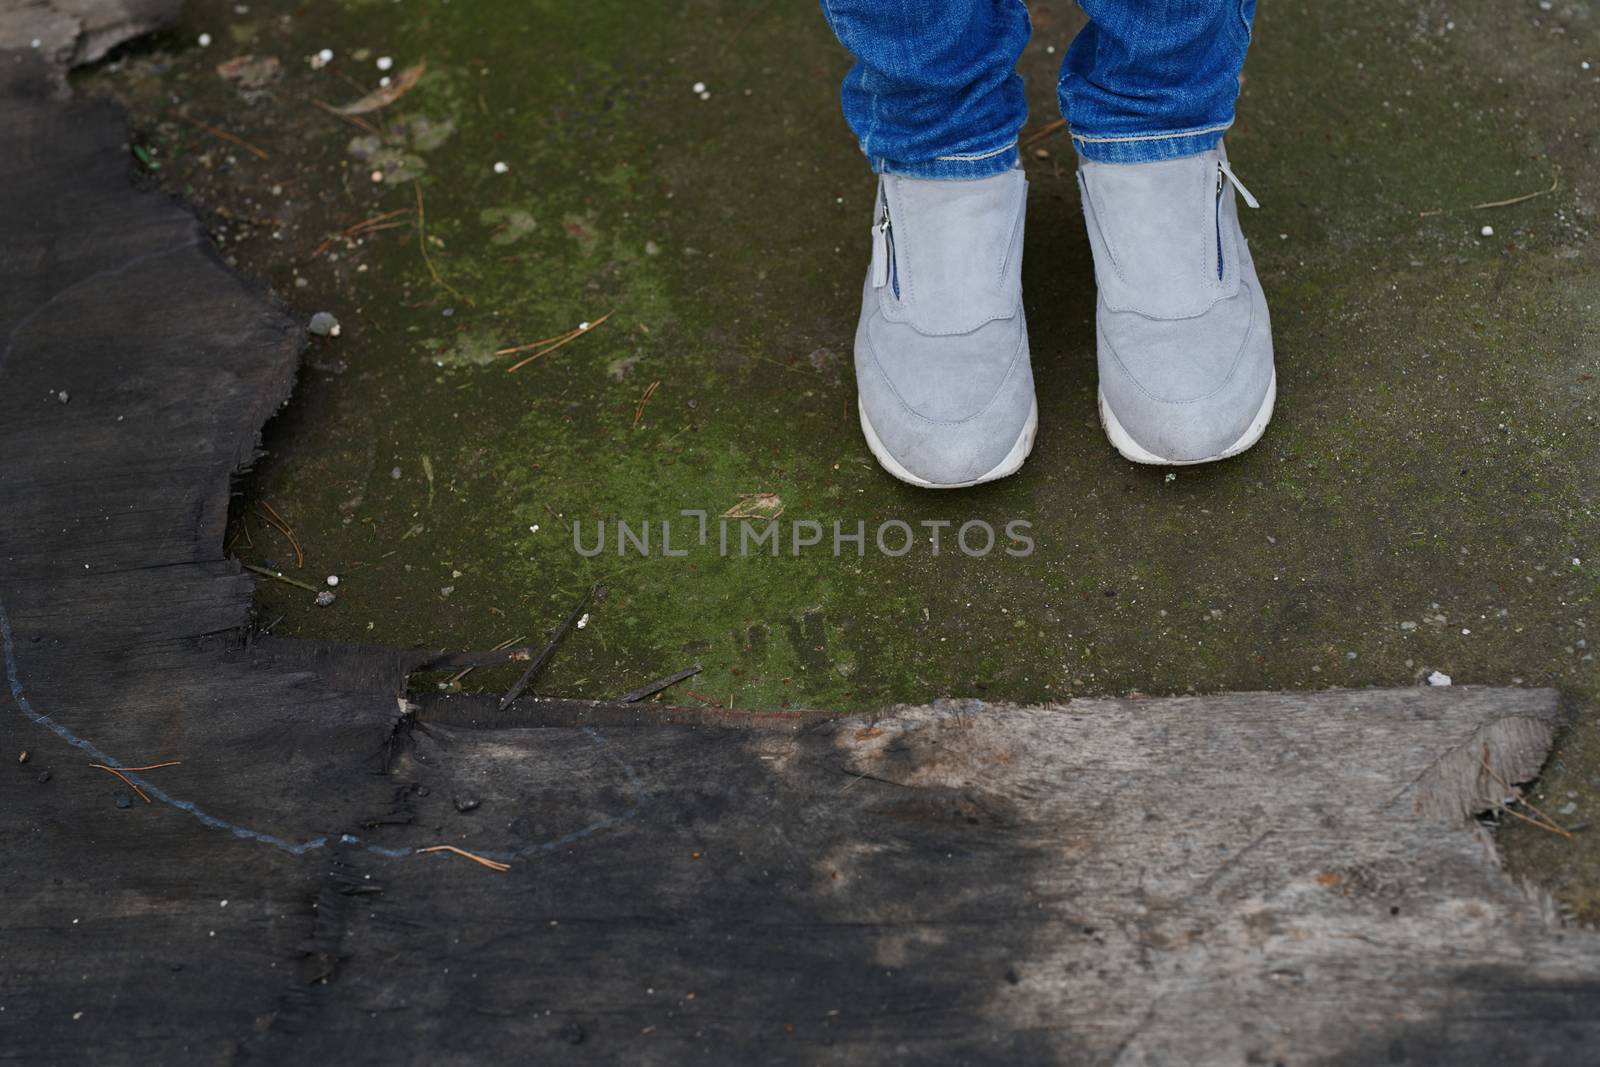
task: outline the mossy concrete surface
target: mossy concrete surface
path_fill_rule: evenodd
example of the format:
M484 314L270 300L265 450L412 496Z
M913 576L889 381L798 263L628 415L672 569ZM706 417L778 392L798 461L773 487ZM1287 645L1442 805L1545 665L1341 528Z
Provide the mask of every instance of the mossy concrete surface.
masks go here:
M1436 670L1461 683L1557 685L1569 696L1571 725L1534 796L1561 823L1600 822L1600 684L1586 626L1596 616L1600 278L1596 165L1600 109L1600 18L1587 3L1484 0L1263 4L1229 154L1263 207L1243 220L1272 306L1280 379L1279 413L1259 447L1210 468L1139 469L1114 455L1096 423L1092 272L1066 140L1028 148L1031 200L1024 281L1042 413L1038 447L1018 477L967 492L918 492L879 471L858 432L849 359L875 186L837 111L837 82L848 63L812 4L479 2L294 4L193 2L183 26L85 75L81 90L114 93L134 112L133 166L201 208L225 256L303 312L336 314L340 335L313 339L295 399L267 432L268 456L242 487L229 550L313 587L338 574L333 606L286 582L260 583L259 619L278 633L465 649L541 639L592 583L607 589L537 687L570 696L609 696L698 661L705 671L673 696L741 707L865 707L958 694L1029 702L1081 695L1420 684ZM1506 835L1512 853L1586 919L1600 919L1600 828L1568 839L1530 829ZM1032 5L1036 32L1024 58L1036 127L1055 117L1054 70L1082 16L1060 2ZM779 516L782 552L719 552L717 515ZM379 87L379 57L427 71L388 107L345 119L329 112ZM565 334L584 322L600 324L519 370L499 350ZM896 519L920 532L907 555L879 553L872 531ZM1000 535L987 556L963 553L954 534L975 519ZM617 550L616 521L653 528L650 554ZM867 530L866 553L832 554L833 523ZM603 522L607 551L590 559L574 550L573 525L587 548ZM805 519L820 524L822 544L791 553ZM503 688L503 669L447 683ZM1020 520L1033 549L1023 556L1004 528ZM944 521L939 554L921 524ZM663 520L684 557L662 553Z

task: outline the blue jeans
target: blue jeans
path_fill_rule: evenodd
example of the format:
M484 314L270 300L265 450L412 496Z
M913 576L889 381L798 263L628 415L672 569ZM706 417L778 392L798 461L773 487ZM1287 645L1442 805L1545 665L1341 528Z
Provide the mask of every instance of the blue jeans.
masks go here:
M1017 163L1017 135L1027 116L1022 83L1014 68L1032 30L1024 0L820 0L832 30L857 59L842 84L844 117L876 171L926 178L973 179L1001 173ZM1090 20L1067 50L1057 91L1077 151L1090 160L1109 163L1137 163L1192 155L1214 148L1233 119L1239 75L1249 43L1256 0L1078 0Z

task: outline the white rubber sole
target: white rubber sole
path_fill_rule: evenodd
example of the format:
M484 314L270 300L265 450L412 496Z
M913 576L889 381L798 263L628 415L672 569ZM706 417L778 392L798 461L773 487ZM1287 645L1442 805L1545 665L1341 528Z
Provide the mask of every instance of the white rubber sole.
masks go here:
M1098 408L1103 427L1111 443L1118 453L1131 462L1147 465L1182 466L1195 465L1223 460L1244 452L1258 442L1271 419L1274 410L1276 394L1276 376L1275 370L1261 406L1242 436L1222 452L1206 458L1189 460L1172 460L1155 455L1138 444L1118 422L1102 391L1098 395Z
M1004 459L990 471L975 479L958 483L934 483L918 477L904 468L884 446L870 423L863 405L858 398L859 420L869 448L882 467L897 479L920 488L943 489L961 489L996 480L1013 474L1020 468L1031 451L1037 431L1038 413L1036 398L1032 403L1029 416L1020 436Z

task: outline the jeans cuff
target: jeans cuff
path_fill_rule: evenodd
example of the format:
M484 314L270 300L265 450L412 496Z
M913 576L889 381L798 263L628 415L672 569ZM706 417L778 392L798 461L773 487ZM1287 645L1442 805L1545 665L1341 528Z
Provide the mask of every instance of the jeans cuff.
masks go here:
M1125 164L1152 162L1196 155L1217 147L1226 131L1232 125L1231 121L1207 127L1163 133L1099 136L1084 135L1075 130L1071 134L1076 151L1087 160L1100 163Z
M1016 167L1018 162L1018 152L1016 140L1002 147L989 152L944 156L922 161L900 161L879 157L871 157L874 172L924 179L947 180L976 180L1004 173Z

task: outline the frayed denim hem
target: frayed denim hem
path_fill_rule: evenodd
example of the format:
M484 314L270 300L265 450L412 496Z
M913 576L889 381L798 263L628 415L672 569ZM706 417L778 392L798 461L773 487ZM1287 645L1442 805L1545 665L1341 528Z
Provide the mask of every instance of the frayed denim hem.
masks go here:
M1074 129L1071 134L1074 147L1081 156L1093 162L1116 164L1135 164L1173 159L1200 154L1216 147L1231 124L1231 120L1214 126L1168 133L1098 136L1083 135Z
M875 173L886 173L915 178L939 180L976 180L1004 173L1016 167L1018 162L1017 142L1013 141L1008 145L990 152L944 156L929 160L911 161L890 160L884 157L871 157L872 167Z

